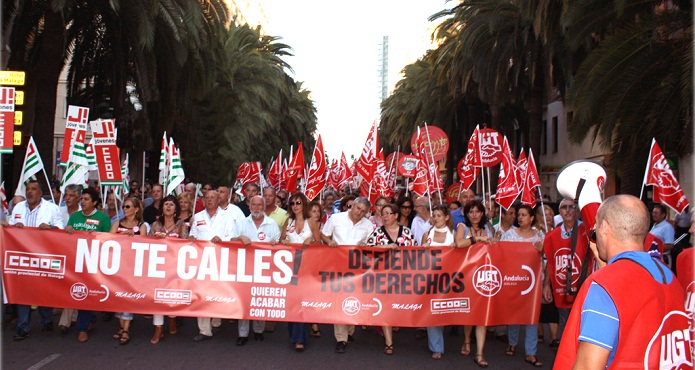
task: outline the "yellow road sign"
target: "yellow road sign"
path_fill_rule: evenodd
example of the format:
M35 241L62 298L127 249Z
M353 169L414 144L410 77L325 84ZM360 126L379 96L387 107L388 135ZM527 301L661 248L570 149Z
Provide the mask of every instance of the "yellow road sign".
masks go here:
M20 86L24 85L25 81L25 72L21 71L0 71L0 85Z

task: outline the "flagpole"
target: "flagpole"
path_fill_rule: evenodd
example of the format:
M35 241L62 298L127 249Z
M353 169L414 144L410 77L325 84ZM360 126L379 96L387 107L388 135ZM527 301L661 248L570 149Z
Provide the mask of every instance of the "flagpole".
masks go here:
M655 142L655 138L653 138L651 143L649 152L646 166L645 170L645 174L643 180L640 193L640 199L642 199L644 188L647 181L647 177L649 170L651 159L651 153Z
M488 201L491 201L492 194L491 193L491 180L490 167L487 168L488 180L487 187ZM498 185L499 187L499 184ZM484 191L485 193L485 190Z
M427 123L425 122L424 121L425 129L426 133L430 151L431 159L435 163L434 158L431 140L428 129ZM438 191L439 200L440 204L442 203L441 192L442 191ZM439 177L439 169L437 165L436 170L437 171L436 176ZM428 165L428 172L429 170L429 163Z
M142 190L143 186L144 188L145 180L145 167L146 157L146 153L147 152L143 151L143 154L142 159L143 157L142 166L142 180L140 184L141 190L140 188L141 194L141 200L144 204L144 193Z
M400 144L397 146L396 159L395 163L397 167L399 162L399 161L400 145ZM395 192L395 189L397 181L398 173L398 169L396 169L396 176L394 180L393 189Z
M51 198L55 205L55 201L51 187L51 184L49 180L44 166L42 166L42 171L45 177L48 187L48 189L51 195Z
M540 187L539 185L536 189L538 194L540 198L541 207L542 211L544 224L546 232L545 231L546 235L548 233L547 222L545 211L544 207L545 207L543 200L541 190L540 192Z
M480 133L478 132L477 144L478 148L477 149L481 163L481 173L482 189L483 193L485 193L485 188L486 190L485 183L485 173L483 160L482 155L480 148L481 139L480 137ZM482 198L484 203L485 202L485 198L484 194L483 194Z

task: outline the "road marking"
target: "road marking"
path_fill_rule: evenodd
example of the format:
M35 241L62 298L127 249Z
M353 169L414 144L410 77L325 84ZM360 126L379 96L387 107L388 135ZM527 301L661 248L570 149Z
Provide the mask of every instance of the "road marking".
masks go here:
M37 370L48 364L62 355L58 354L53 354L48 356L39 362L32 366L26 369L27 370Z

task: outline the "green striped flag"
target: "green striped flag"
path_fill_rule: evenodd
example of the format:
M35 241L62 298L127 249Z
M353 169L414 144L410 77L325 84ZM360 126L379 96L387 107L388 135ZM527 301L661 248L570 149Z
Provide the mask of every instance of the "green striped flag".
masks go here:
M170 138L169 148L169 156L170 160L168 172L168 178L166 184L166 189L165 196L174 192L177 187L183 183L185 176L183 168L181 163L180 154L176 147L174 143L173 138Z
M84 186L88 178L90 167L90 161L83 137L78 136L74 142L68 160L66 169L60 184L60 190L64 193L66 187L71 184L76 184ZM90 147L91 158L96 166L96 161L94 156L93 147Z
M159 171L159 184L166 185L168 178L167 172L169 164L167 160L169 157L169 150L167 144L166 132L164 132L162 142L159 165L158 167Z
M98 165L96 160L96 156L94 148L94 144L90 141L90 145L89 143L85 148L85 152L89 171L98 171Z
M32 136L28 142L24 161L20 177L19 183L15 192L15 196L19 195L26 198L26 182L31 179L35 179L36 174L44 169L42 161L39 155L38 150Z

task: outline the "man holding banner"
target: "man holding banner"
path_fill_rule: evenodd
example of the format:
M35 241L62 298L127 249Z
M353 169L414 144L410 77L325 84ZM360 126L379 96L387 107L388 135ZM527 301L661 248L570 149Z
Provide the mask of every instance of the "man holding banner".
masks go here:
M64 225L58 206L42 198L43 193L38 182L34 180L29 180L26 186L26 201L21 202L14 207L9 222L0 221L0 225L4 227L11 225L17 228L30 227L35 227L40 230L44 230L50 228L56 228L63 229ZM27 305L17 304L17 311L18 319L16 333L14 337L15 341L26 339L29 335L30 331L30 326L31 306ZM42 332L48 332L53 330L53 318L52 314L53 308L47 307L39 307L39 311L43 327Z
M339 245L351 245L364 246L368 237L372 234L374 227L371 221L365 217L371 206L370 201L364 197L359 197L354 200L352 208L345 212L335 214L327 221L322 230L321 237L324 243L332 247L336 247ZM355 329L355 325L350 325L334 324L334 334L337 342L335 350L336 353L345 353L348 341L355 341L352 337Z
M235 221L231 218L230 214L223 211L219 206L220 199L219 194L216 190L209 190L204 194L205 210L199 212L194 215L189 236L189 240L208 240L213 243L221 241L229 241L235 232L237 225ZM197 321L199 329L199 334L194 337L194 341L199 342L212 338L212 327L211 318L207 317L198 317Z
M280 230L275 221L269 217L264 212L266 206L264 197L258 195L251 198L250 205L251 214L247 217L239 222L232 241L241 241L245 246L255 242L269 243L273 245L279 241L280 235ZM239 347L245 345L248 339L250 320L239 320L238 325L238 333L239 337L236 343ZM261 320L254 320L253 328L255 341L264 341L263 333L265 326L265 321ZM274 194L275 192L273 188L273 206L274 204Z
M82 190L81 201L82 211L73 213L70 217L67 225L65 229L68 233L72 234L74 230L105 232L106 233L110 232L111 225L110 218L103 212L99 211L96 207L100 200L97 191L93 188L87 187ZM93 311L89 310L80 310L78 311L76 328L78 332L78 342L85 342L89 339L88 333L95 319Z

